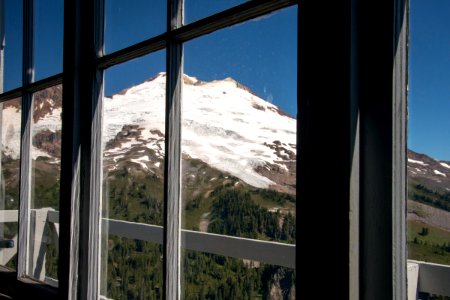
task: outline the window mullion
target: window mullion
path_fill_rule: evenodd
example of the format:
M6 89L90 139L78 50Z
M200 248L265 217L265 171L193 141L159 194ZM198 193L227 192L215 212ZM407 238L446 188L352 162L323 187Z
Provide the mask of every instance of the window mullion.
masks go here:
M409 4L408 1L396 1L394 12L394 36L396 37L395 44L397 50L394 57L393 76L393 111L392 115L393 125L393 151L392 155L393 159L392 166L392 207L393 228L392 236L393 258L392 266L393 270L393 299L403 299L407 298L407 236L406 220L407 196L407 106L408 64Z
M182 43L172 40L168 41L166 60L167 77L166 92L166 119L165 184L165 190L164 245L165 249L164 258L164 267L165 299L180 299L180 257L181 235L180 223L181 217L181 106L181 102L183 67L183 56ZM170 0L168 3L168 33L182 26L183 20L183 0Z
M30 229L30 207L31 185L31 159L30 155L31 145L32 107L33 101L33 94L26 90L22 95L21 155L20 166L20 199L19 228L18 263L17 274L19 278L29 273L29 269L30 265L28 251ZM29 85L34 80L33 51L33 0L24 0L23 5L23 58L22 81L23 86Z
M103 30L103 0L96 0L95 2L79 0L79 18L77 17L81 31L79 35L79 73L76 77L80 84L74 87L75 93L79 93L74 100L79 102L80 108L80 149L81 153L80 166L79 232L78 277L78 292L77 299L95 299L99 297L100 254L101 194L102 172L102 154L101 135L102 131L103 71L98 69L93 63L103 44L101 31Z

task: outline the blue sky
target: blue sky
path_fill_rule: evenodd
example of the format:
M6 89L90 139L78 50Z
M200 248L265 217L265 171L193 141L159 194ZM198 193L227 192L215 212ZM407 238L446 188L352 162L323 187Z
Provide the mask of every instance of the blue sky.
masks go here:
M271 15L227 28L185 43L184 72L201 80L208 81L230 77L247 86L259 96L274 103L295 117L297 110L296 100L297 70L297 7L291 7ZM161 33L166 29L164 17L166 13L165 0L158 0L151 2L142 0L134 1L112 0L106 2L106 16L105 47L107 53L117 50ZM161 51L109 69L105 75L105 95L111 95L147 79L157 73L165 70L165 52ZM186 10L185 23L188 23L245 1L236 1L187 0L185 6Z
M263 98L273 102L292 115L296 114L296 85L297 9L292 7L270 16L216 32L185 44L185 72L202 80L210 80L232 77L246 85ZM409 127L408 138L409 148L436 158L450 160L450 0L411 0L409 76ZM118 0L106 0L106 11L105 49L109 53L163 32L166 26L164 18L166 14L165 0L136 0L132 1ZM36 35L36 79L41 79L62 71L62 0L37 0L35 21ZM5 91L21 85L22 33L21 1L5 0L6 47L5 52ZM105 77L105 94L110 95L130 86L137 84L165 69L165 51L161 51L107 70ZM243 2L238 0L222 1L198 0L185 0L186 24L218 11Z
M37 0L35 3L35 18L34 22L35 28L35 62L35 80L39 80L58 73L62 71L63 20L63 0ZM22 81L21 67L22 63L22 1L12 0L5 0L5 79L4 86L5 90L9 90L19 87Z
M410 31L409 86L409 148L415 151L427 154L434 158L445 160L450 160L450 0L411 0Z
M185 44L185 73L206 81L231 77L247 86L264 99L272 102L295 117L297 110L296 104L297 64L297 7L291 7L275 14L216 32ZM165 32L166 0L135 0L131 1L119 0L107 0L105 7L105 52L109 53ZM63 16L63 0L35 0L35 75L36 81L58 73L62 71ZM105 95L111 95L131 86L138 84L160 72L165 70L165 51L160 51L109 69L105 72ZM15 88L21 85L21 62L22 32L21 1L6 0L5 91ZM199 0L185 0L185 23L189 23L244 2L236 0L221 1Z

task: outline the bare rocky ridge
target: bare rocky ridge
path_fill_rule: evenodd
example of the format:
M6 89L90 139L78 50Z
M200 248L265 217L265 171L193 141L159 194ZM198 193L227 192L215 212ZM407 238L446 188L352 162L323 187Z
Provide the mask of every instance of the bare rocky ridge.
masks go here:
M33 146L54 157L61 157L61 129L55 132L48 130L43 130L33 135Z
M450 161L439 161L432 158L424 154L417 153L409 149L408 154L408 159L407 170L409 178L418 179L432 189L440 192L445 193L450 192Z
M36 93L35 92L34 96L33 119L35 123L43 119L50 114L56 109L61 109L62 105L62 85L58 85L43 90Z

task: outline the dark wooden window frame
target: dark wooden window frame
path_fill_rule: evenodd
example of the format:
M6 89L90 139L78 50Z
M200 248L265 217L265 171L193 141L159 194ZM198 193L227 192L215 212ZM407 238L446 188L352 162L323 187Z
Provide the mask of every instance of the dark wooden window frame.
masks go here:
M24 50L23 83L21 87L0 95L0 103L21 96L26 106L23 110L24 126L30 118L31 96L34 92L63 83L63 137L61 170L60 247L58 299L95 299L98 294L100 216L98 207L101 191L101 155L100 138L103 78L104 69L159 50L167 49L167 105L166 172L165 203L166 212L164 227L165 258L169 252L173 259L165 259L165 299L178 299L180 295L179 277L180 273L179 252L180 244L179 211L180 91L182 68L182 44L197 37L296 4L299 10L298 69L298 149L298 201L297 206L298 228L309 225L311 211L320 211L322 205L313 200L321 178L320 167L311 165L325 154L336 159L340 177L333 185L337 201L330 206L330 212L321 212L320 216L334 226L333 230L342 237L341 243L335 245L335 256L323 261L323 252L301 247L301 241L322 242L310 232L297 237L297 297L308 299L318 294L313 288L327 286L329 291L348 299L404 299L406 294L405 204L406 106L408 15L408 0L396 0L392 3L374 5L361 0L329 1L287 0L268 0L250 1L182 27L182 0L168 0L168 32L103 56L103 1L64 1L64 54L63 73L35 82L30 76L32 69L32 18L27 16L33 0L24 0ZM9 278L15 294L19 295L18 287L31 291L41 284L23 278L20 263L17 274L0 270L0 278ZM29 170L29 133L23 125L21 171ZM348 278L348 286L312 276L319 268L330 278ZM21 199L28 196L26 173L22 172ZM370 82L375 79L380 81L379 88L374 95ZM317 263L311 267L301 257L314 258ZM45 287L39 289L51 296L57 289ZM19 249L19 261L24 249L23 244Z

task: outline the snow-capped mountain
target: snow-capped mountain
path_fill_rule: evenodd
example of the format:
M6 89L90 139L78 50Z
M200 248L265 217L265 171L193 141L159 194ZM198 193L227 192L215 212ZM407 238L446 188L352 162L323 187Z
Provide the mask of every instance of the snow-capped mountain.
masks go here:
M62 103L62 86L60 85L46 89L35 94L34 99L32 130L33 144L31 154L33 159L42 156L57 159L60 155L60 143ZM3 103L1 130L2 145L3 153L14 159L18 159L20 152L21 107L20 100L12 100Z
M209 82L203 82L185 75L183 91L182 151L185 158L198 159L213 167L237 177L255 187L266 188L277 185L283 190L295 192L296 127L296 120L285 114L274 105L263 100L255 95L249 90L231 78ZM106 147L105 156L112 158L125 152L132 147L148 147L155 150L160 158L164 155L164 138L165 86L166 80L164 72L143 83L104 100L104 140ZM151 162L149 157L141 157L139 162L148 164L150 169ZM134 128L127 127L128 131L123 132L124 125L139 125Z
M296 173L296 120L283 112L276 106L258 97L247 88L231 78L209 82L205 82L185 75L183 89L182 151L184 160L199 160L220 171L238 178L245 183L258 188L271 188L295 195ZM141 171L162 175L164 152L165 110L165 91L166 77L165 73L159 73L153 78L110 97L105 97L104 102L103 126L104 164L106 170L113 171L126 162ZM40 116L34 118L33 130L34 136L34 159L38 156L54 157L57 151L48 146L60 129L61 102L42 95L40 102L35 102L35 114ZM3 122L2 139L5 151L17 157L19 152L20 118L17 108L9 107L3 110Z

